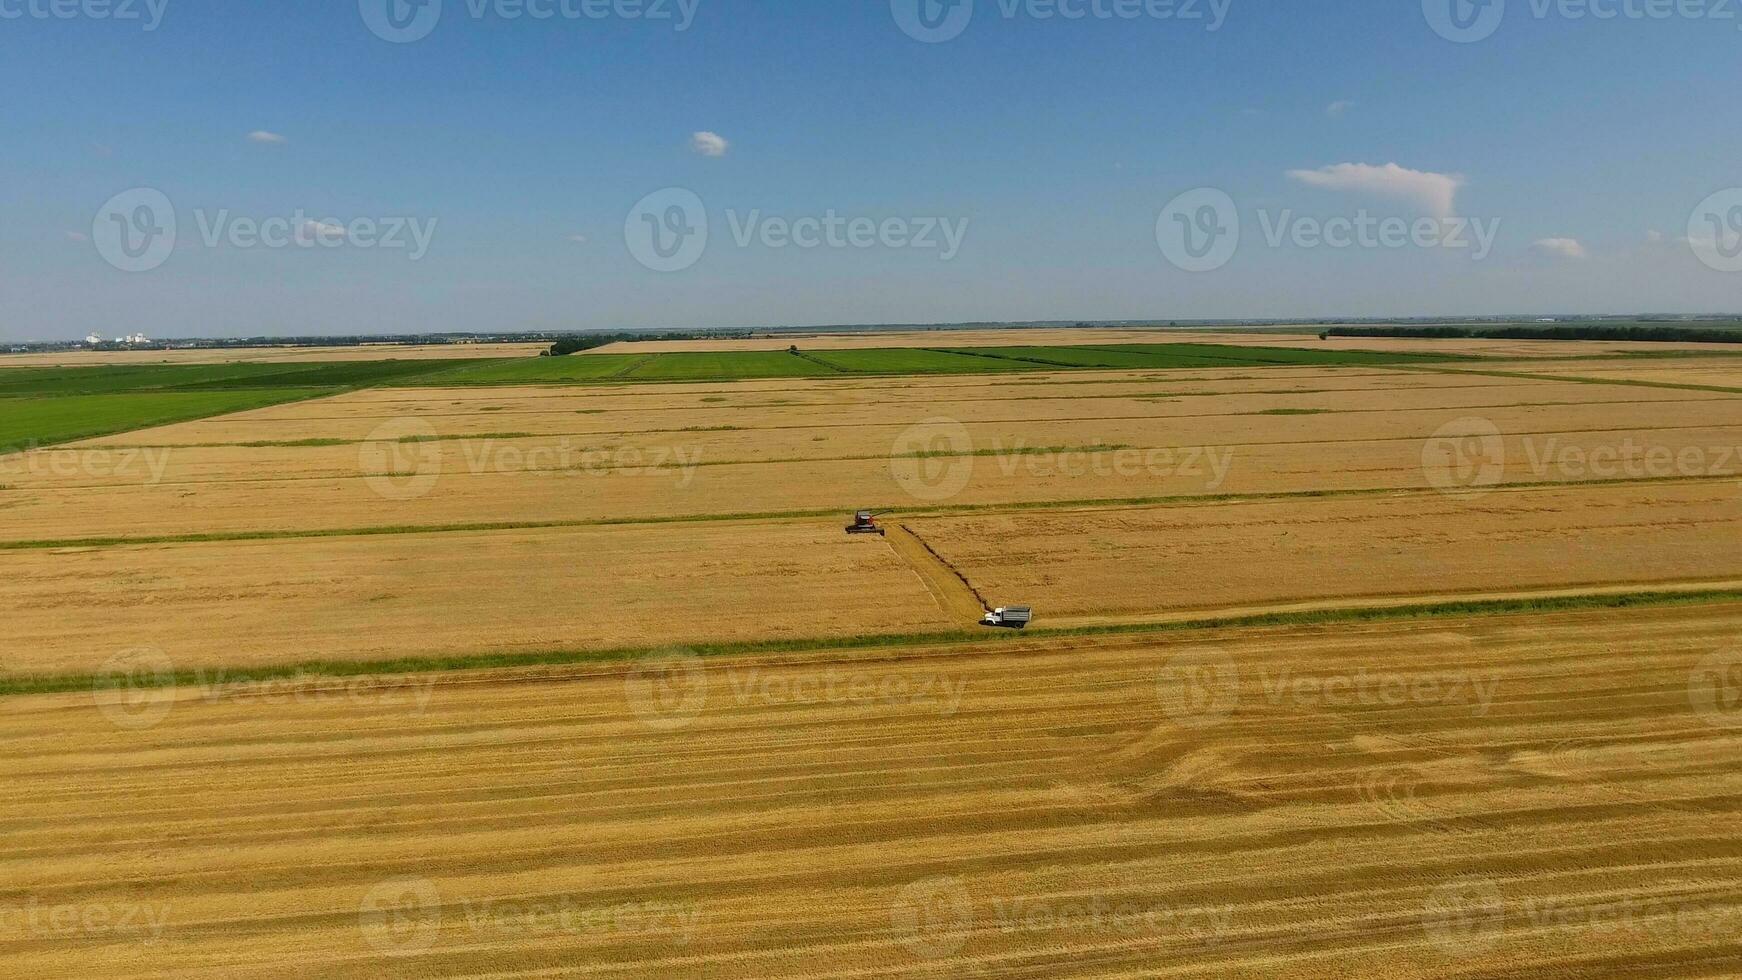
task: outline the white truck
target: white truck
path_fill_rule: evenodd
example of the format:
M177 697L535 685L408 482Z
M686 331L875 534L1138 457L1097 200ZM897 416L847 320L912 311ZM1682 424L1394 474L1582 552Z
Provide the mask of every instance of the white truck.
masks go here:
M997 627L1024 629L1030 622L1032 618L1032 608L1027 606L1009 606L997 608L986 613L982 621L982 625Z

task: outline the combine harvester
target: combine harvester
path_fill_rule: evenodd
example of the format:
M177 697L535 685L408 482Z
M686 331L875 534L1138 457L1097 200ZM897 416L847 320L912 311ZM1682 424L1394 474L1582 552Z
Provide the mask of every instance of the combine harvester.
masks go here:
M865 534L875 534L879 536L887 536L887 531L876 523L876 514L869 510L860 510L854 516L853 523L845 527L846 533L850 535Z

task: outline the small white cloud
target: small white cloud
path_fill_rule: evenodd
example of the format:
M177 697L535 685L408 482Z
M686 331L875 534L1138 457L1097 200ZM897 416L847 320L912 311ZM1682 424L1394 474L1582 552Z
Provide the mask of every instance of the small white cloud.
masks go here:
M1339 100L1331 103L1326 109L1326 114L1333 118L1340 118L1356 106L1356 102L1349 100Z
M729 150L730 144L728 140L716 133L709 131L698 131L692 135L690 144L693 151L703 156L717 158L725 156Z
M577 244L584 244L588 243L588 238L584 235L575 234L568 237L568 241Z
M1464 176L1414 170L1402 167L1395 163L1379 166L1360 163L1343 163L1312 170L1290 170L1287 176L1306 185L1326 189L1359 192L1403 200L1416 206L1433 217L1444 219L1454 216L1456 195L1466 182Z
M1661 231L1655 230L1651 230L1647 232L1647 241L1652 244L1661 244L1666 240L1666 236Z
M288 139L283 135L263 130L254 130L247 135L247 139L257 144L276 145L282 145L288 143Z
M1570 238L1544 238L1533 243L1533 247L1558 256L1571 259L1584 259L1588 257L1588 253L1586 249L1578 240Z
M65 236L68 241L80 243L88 241L88 236L83 233L75 231L66 231Z
M348 231L345 226L321 221L310 220L303 223L298 229L298 241L310 241L314 242L329 241L335 242L342 241L348 237Z

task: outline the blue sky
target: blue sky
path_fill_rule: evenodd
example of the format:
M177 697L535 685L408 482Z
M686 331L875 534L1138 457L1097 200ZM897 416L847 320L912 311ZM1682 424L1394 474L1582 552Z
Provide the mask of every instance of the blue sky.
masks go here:
M1228 0L1223 25L1160 16L1105 0L1055 0L1089 16L1044 18L1054 0L978 0L958 37L926 44L902 32L890 0L846 4L696 0L688 29L676 0L649 20L645 0L593 0L609 17L508 18L520 0L443 0L427 37L393 44L371 33L360 3L250 4L165 0L155 31L146 0L59 0L72 18L50 17L49 0L0 0L0 207L0 339L56 339L139 331L156 336L673 327L988 320L1742 311L1742 275L1701 262L1689 225L1713 194L1742 186L1742 134L1723 110L1742 85L1742 2L1704 18L1572 17L1537 0L1511 0L1488 38L1459 44L1435 34L1419 0ZM1157 220L1179 195L1203 187L1225 192L1240 220L1239 249L1211 271L1182 270L1158 242ZM640 262L624 228L638 202L667 187L694 191L710 227L705 250L684 269L659 273ZM1322 246L1292 234L1299 225L1359 219L1454 219L1496 229L1491 248ZM124 272L104 258L105 205L136 187L160 191L176 216L174 249L149 271ZM835 216L899 230L864 247L792 247L765 224ZM231 231L277 217L306 242L326 224L329 247L265 247ZM365 246L362 221L426 229L428 249ZM962 230L954 254L912 242L943 226ZM126 1L140 21L93 16ZM696 133L716 133L726 146L701 153Z

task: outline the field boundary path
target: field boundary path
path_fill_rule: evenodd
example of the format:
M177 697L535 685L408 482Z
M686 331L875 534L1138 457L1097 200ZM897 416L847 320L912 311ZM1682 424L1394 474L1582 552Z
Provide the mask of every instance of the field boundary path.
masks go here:
M979 622L989 605L965 577L933 550L918 535L903 524L886 525L887 535L886 540L894 552L915 571L944 612L954 618L973 623Z

